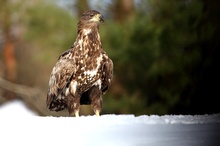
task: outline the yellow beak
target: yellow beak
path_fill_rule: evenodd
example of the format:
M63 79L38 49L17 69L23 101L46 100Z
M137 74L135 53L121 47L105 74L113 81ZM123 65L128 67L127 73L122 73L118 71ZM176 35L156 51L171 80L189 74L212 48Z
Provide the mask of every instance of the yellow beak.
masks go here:
M104 19L102 15L101 14L97 14L94 16L93 17L91 20L92 21L97 21L104 22Z

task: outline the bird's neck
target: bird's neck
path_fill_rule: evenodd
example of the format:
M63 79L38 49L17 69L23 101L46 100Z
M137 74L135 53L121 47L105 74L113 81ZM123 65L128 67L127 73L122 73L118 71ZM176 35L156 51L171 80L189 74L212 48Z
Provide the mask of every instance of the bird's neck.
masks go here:
M101 48L101 44L99 32L99 30L96 26L96 28L83 28L78 30L78 34L76 40L74 44L74 46L80 46L80 48L85 49L87 49L89 46L89 49L93 49L92 50Z

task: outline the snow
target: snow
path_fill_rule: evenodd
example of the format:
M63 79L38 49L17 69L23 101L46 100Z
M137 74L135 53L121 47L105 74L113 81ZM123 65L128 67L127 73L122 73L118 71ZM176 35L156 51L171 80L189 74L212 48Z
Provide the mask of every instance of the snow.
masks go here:
M31 116L38 115L32 111L29 110L22 101L16 100L14 101L9 101L9 102L4 104L0 106L0 117L10 116L14 116L18 117L17 116L21 117L26 116ZM16 115L15 112L15 111L19 111L19 113L16 112Z
M62 145L93 146L149 146L220 146L220 113L209 115L167 115L162 116L154 115L144 115L140 116L128 115L103 115L99 117L93 116L82 116L78 118L70 117L42 117L38 116L34 113L29 111L22 102L14 101L15 102L8 103L0 107L0 145L8 146L17 145L29 146L30 145L34 146L47 145L58 146Z

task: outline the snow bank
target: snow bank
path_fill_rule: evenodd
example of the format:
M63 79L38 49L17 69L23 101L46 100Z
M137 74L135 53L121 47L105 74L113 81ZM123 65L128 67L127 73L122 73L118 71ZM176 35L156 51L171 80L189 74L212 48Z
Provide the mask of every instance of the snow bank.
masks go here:
M10 101L0 106L0 116L18 116L20 117L23 116L21 117L26 116L31 116L38 115L34 112L29 110L22 101L16 100L12 100L14 101Z
M9 112L2 107L0 109L0 145L23 145L42 146L46 145L55 146L61 145L94 146L150 146L220 146L220 137L219 133L220 129L220 114L206 115L166 115L162 116L152 115L149 116L145 115L136 117L133 115L102 115L101 117L91 116L81 116L80 118L68 117L47 117L31 116L32 114L25 114L28 116L18 116L21 115L25 115L20 112L24 109L22 107L19 112L19 107L17 107L15 111L11 110L17 106L13 107L7 107L13 114L10 116L5 116L4 112Z
M160 116L156 115L146 116L146 115L138 117L137 118L141 120L145 121L146 124L195 124L212 123L220 123L220 114L215 114L211 115L193 115L195 116L189 115L170 115Z

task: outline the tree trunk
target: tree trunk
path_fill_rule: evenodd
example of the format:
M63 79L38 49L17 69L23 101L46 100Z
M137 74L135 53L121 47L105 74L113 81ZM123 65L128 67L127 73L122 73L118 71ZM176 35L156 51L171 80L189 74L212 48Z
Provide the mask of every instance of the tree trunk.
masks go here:
M10 5L8 0L3 0L2 3L4 5L4 9L3 14L1 19L3 19L2 23L3 29L3 34L4 40L3 51L5 68L6 78L11 81L15 81L16 77L16 60L14 52L15 48L15 47L11 33L11 25L12 27L11 20L11 16Z
M4 9L3 14L1 19L3 19L2 23L3 29L3 36L4 40L3 49L4 62L5 72L5 78L10 81L13 81L13 83L16 79L17 72L16 68L16 64L15 51L15 47L11 33L11 25L12 27L11 18L12 18L11 16L10 5L8 0L3 0L2 3L4 7L3 7ZM7 97L9 99L14 98L14 94L8 93L4 93L8 96L4 96Z
M88 4L87 0L77 0L76 5L78 13L78 17L80 17L82 14L90 9Z
M123 21L127 19L133 15L135 9L134 8L134 4L133 0L116 0L113 6L112 10L114 15L114 19L117 21Z
M14 53L14 45L12 41L8 40L6 40L6 41L3 48L4 48L4 61L6 72L6 78L11 81L15 81L16 79L17 72L16 67L16 59Z

